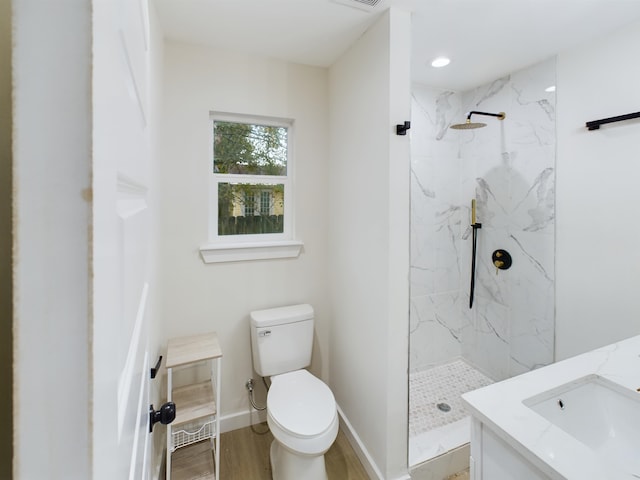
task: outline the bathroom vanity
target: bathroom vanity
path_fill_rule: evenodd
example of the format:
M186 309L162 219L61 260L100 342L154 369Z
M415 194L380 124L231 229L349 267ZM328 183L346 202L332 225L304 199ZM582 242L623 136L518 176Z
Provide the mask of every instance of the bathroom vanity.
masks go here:
M640 335L465 394L463 398L472 417L471 440L471 480L512 480L516 478L531 480L563 479L598 480L612 479L621 480L640 478Z

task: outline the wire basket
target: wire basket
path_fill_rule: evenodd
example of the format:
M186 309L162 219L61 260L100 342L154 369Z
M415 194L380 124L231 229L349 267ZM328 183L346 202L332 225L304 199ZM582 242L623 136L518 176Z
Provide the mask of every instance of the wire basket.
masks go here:
M207 439L209 439L213 437L215 433L214 428L215 418L210 418L203 423L202 420L185 424L178 430L174 430L172 433L173 443L173 451L178 448Z

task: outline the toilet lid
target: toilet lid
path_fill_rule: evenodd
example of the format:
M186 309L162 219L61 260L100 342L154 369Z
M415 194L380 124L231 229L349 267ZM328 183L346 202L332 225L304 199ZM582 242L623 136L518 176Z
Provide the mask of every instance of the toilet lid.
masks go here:
M282 428L297 436L315 436L327 430L333 422L337 412L334 396L329 387L320 380L304 369L271 377L272 383L267 396L267 406L269 414Z

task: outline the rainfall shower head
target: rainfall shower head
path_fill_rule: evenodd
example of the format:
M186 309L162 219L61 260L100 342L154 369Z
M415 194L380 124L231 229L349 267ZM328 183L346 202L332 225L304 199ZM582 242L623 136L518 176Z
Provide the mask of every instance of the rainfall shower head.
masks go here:
M461 130L474 129L481 128L486 126L486 123L474 122L472 123L468 118L465 123L461 124L455 124L450 126L451 129L457 129Z
M480 115L491 116L498 118L499 120L503 120L507 115L503 112L495 113L491 113L475 111L470 111L467 116L466 122L462 124L455 124L450 126L450 128L455 129L463 130L470 129L475 129L484 127L487 125L484 123L471 123L471 116L474 114Z

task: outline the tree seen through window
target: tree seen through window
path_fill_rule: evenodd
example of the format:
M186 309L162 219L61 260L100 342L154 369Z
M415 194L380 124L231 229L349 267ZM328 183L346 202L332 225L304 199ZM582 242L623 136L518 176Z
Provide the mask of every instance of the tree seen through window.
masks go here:
M287 176L288 141L288 131L286 127L223 121L214 121L213 150L213 172L218 179L218 235L229 235L282 233L284 228L283 222L284 206L284 183L274 182L273 177ZM244 176L248 181L232 181L232 176ZM221 180L229 175L229 181Z

